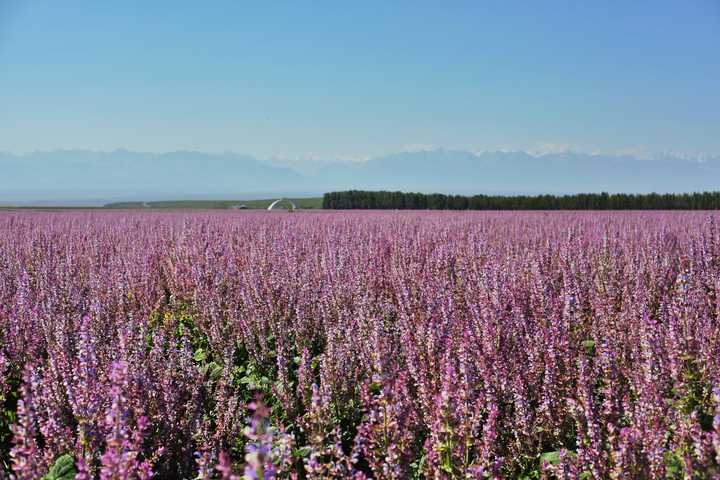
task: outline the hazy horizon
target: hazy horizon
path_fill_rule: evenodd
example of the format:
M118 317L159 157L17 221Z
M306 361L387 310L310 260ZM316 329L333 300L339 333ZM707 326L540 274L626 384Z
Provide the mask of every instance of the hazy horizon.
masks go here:
M120 149L111 151L71 150L41 151L17 155L0 151L0 203L101 204L117 201L205 199L250 199L283 196L318 196L326 192L347 189L416 191L425 193L472 194L565 194L606 191L613 193L674 193L716 190L720 171L720 157L694 157L667 155L647 156L574 152L569 150L548 152L504 151L473 152L438 148L403 151L361 161L304 159L285 161L276 158L262 159L247 154L227 152L222 154L194 151L154 153Z

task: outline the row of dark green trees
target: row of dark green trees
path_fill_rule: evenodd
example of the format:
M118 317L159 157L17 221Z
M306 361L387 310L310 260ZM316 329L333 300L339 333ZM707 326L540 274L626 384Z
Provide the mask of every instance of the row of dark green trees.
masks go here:
M517 196L478 195L471 196L395 192L387 191L370 191L351 190L326 193L323 198L323 209L422 209L445 210L699 210L720 208L720 192L683 193L679 194L626 194L590 193L556 196L557 195Z

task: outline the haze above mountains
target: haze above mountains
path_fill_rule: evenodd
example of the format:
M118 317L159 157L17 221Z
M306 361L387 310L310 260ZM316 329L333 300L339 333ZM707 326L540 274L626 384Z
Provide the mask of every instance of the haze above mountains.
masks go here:
M235 153L216 154L182 151L159 154L119 150L108 152L73 150L38 152L23 154L0 153L0 203L103 203L120 200L141 200L242 198L247 199L268 196L313 196L327 191L348 189L391 190L468 194L555 194L602 191L635 193L660 192L688 192L720 189L720 158L689 159L668 155L650 159L627 155L597 155L569 152L534 155L522 151L473 153L465 151L438 149L425 151L403 152L361 162L330 161L319 163L298 161L284 164Z

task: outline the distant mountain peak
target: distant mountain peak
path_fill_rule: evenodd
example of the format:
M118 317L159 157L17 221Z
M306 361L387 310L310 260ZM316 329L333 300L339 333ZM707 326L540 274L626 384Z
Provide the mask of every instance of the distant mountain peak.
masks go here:
M315 162L303 169L303 162L286 162L281 165L245 154L231 152L215 153L182 150L162 153L138 152L122 148L107 152L78 149L34 152L21 154L0 153L0 201L39 198L74 198L85 197L115 199L218 198L238 198L259 192L284 196L300 193L320 194L326 191L352 188L471 194L480 193L511 193L644 192L683 192L720 189L720 158L709 156L682 156L664 154L652 159L625 154L614 155L565 151L538 153L522 151L495 151L473 152L435 147L431 149L399 152L363 161L331 161Z

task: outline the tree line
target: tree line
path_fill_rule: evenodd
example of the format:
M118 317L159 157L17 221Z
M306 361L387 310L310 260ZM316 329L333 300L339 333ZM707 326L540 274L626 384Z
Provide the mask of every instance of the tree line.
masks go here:
M323 209L420 209L443 210L707 210L720 208L720 192L626 194L592 193L586 193L567 195L508 196L494 195L480 195L466 196L458 195L410 193L395 191L370 191L351 190L325 193L323 197Z

